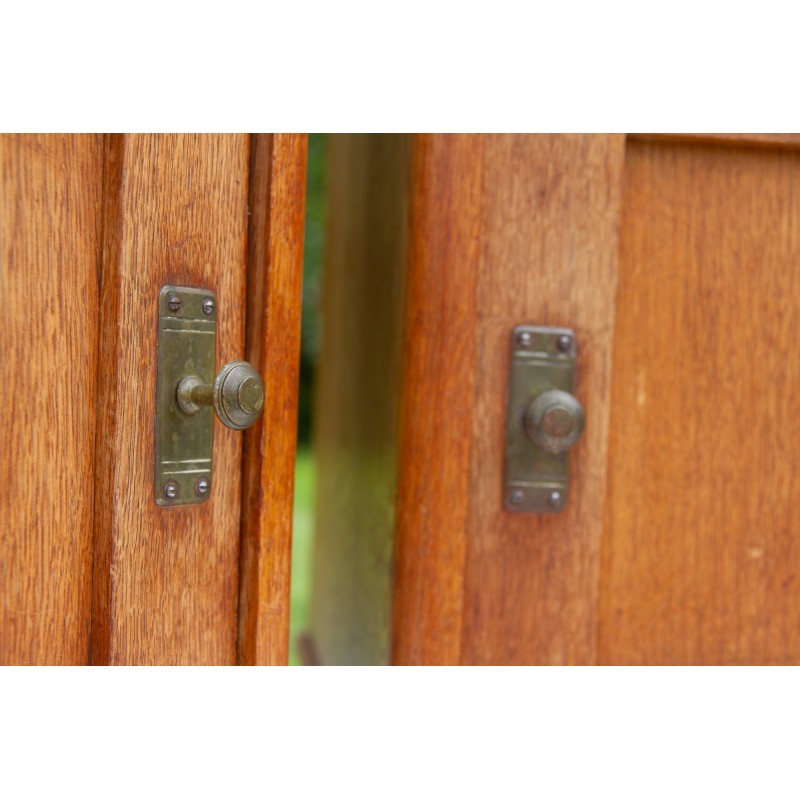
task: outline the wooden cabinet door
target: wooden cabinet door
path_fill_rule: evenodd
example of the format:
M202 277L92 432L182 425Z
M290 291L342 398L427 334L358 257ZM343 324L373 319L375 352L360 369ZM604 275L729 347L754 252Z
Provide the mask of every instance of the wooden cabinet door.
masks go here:
M326 561L317 564L312 632L319 660L425 664L755 664L800 662L800 479L797 467L800 436L794 405L800 384L795 354L800 343L800 200L800 137L796 136L421 135L399 148L402 177L371 154L386 145L368 144L367 168L353 166L334 143L334 192L370 195L358 222L341 223L332 209L332 238L366 250L361 287L376 285L375 269L390 270L392 291L381 294L361 324L371 338L375 378L366 394L346 395L334 350L322 355L320 423L320 511L316 535L321 547L340 552L338 572ZM515 514L503 508L504 431L512 328L522 323L573 328L579 344L578 395L586 410L586 433L571 454L571 495L562 514ZM341 251L332 251L328 305L332 313L348 304ZM355 448L351 425L382 425L381 449ZM338 498L370 486L363 511L340 515ZM352 417L321 418L337 396L351 397ZM381 186L399 187L406 199L398 208L379 200ZM358 340L358 311L353 312L342 327ZM394 500L382 518L373 499L386 495Z
M283 663L287 657L289 560L297 378L305 160L304 136L189 135L23 136L0 137L0 284L6 310L1 371L6 416L0 437L2 493L0 497L0 662L19 664L178 664ZM162 509L153 497L157 298L163 284L206 287L217 296L216 365L246 357L265 377L266 399L263 417L243 436L215 422L212 497L204 504Z

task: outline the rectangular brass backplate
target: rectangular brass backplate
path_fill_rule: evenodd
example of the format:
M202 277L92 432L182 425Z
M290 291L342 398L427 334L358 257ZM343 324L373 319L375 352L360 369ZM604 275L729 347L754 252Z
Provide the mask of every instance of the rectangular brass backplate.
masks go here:
M513 329L508 402L507 410L504 492L504 505L507 510L517 512L552 513L562 511L567 503L569 487L568 472L569 452L550 453L536 445L527 434L525 423L526 414L534 399L545 392L555 389L573 393L577 349L574 332L566 328L555 328L521 325Z
M156 503L162 507L204 502L210 495L212 476L212 457L214 410L209 406L192 416L181 413L177 403L177 385L186 375L195 375L205 383L214 383L216 332L216 302L214 293L204 289L164 285L160 292L158 302L158 355L155 439L155 480L154 487Z

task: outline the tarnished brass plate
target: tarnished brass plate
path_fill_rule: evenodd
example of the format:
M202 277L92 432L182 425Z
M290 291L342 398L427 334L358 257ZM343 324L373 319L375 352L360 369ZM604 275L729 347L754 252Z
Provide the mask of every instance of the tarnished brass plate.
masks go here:
M509 390L507 409L504 491L504 505L507 510L518 512L553 513L564 509L568 499L569 482L568 478L569 452L549 453L532 442L525 430L525 415L532 401L544 392L555 389L573 393L577 349L574 332L566 328L552 328L524 325L515 327L512 333Z
M208 290L188 287L164 286L160 292L158 302L158 357L155 439L155 501L160 506L173 506L204 502L211 495L213 432L214 411L209 406L190 416L179 411L176 394L178 383L186 375L195 375L204 383L214 383L217 308L215 295Z

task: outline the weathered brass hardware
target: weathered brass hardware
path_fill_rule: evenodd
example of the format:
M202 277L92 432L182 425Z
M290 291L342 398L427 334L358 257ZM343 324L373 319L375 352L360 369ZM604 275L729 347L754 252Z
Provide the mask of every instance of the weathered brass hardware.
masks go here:
M579 439L582 433L584 424L584 415L582 407L575 397L567 392L553 389L538 395L530 404L525 416L525 426L527 434L533 443L548 453L557 454L567 452Z
M203 407L212 405L221 421L228 427L235 430L243 430L251 426L262 412L264 400L264 384L258 372L247 361L236 361L223 366L216 378L213 385L205 383L195 375L188 375L182 379L177 388L178 404L183 413L191 416L198 413Z
M560 512L566 505L569 487L568 464L568 451L580 439L584 425L584 411L574 395L574 376L577 354L574 332L568 329L526 326L514 328L507 411L504 504L508 510L518 512Z
M254 423L263 410L264 384L257 371L245 361L235 361L223 366L218 375L214 376L216 329L216 301L213 292L190 287L164 286L159 295L158 359L154 491L157 505L171 506L204 502L210 497L212 488L213 408L224 425L235 430L243 430Z

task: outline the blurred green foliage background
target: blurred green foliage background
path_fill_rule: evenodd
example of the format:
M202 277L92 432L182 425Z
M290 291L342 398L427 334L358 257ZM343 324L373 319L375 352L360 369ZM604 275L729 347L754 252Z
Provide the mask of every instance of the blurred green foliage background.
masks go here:
M327 204L326 199L327 138L325 134L309 134L304 249L300 376L298 419L298 446L295 479L291 580L290 623L290 665L301 664L298 649L298 636L307 630L310 607L315 463L312 452L314 377L321 347L322 330L321 304Z
M321 299L326 217L326 160L327 138L326 134L310 134L308 142L308 157L305 230L304 243L300 385L298 417L298 443L300 447L310 446L312 433L312 412L314 372L320 351L322 330L321 319Z

